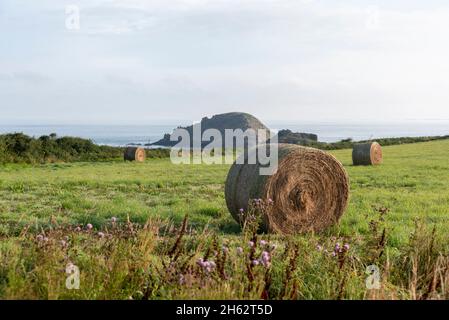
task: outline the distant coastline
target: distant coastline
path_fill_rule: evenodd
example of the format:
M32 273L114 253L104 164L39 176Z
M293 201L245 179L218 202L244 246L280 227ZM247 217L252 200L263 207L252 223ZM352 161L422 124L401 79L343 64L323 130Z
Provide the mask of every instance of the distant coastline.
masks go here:
M122 159L125 147L98 145L87 139L67 136L59 137L54 133L37 137L31 137L22 133L8 133L6 134L0 134L0 164L17 163L39 164L61 162L85 162L112 161ZM304 134L283 130L284 134L278 133L279 143L287 143L299 145L325 150L333 150L350 149L360 142L370 142L368 141L355 141L351 139L344 139L340 141L330 143L317 141L315 135ZM449 139L449 135L439 136L407 137L374 139L383 146L387 146L444 140ZM162 148L155 145L151 148L147 148L146 153L147 157L152 158L165 158L170 156L170 149L167 147Z
M332 123L326 122L318 123L305 122L296 124L285 122L267 122L269 127L274 130L289 129L294 132L308 132L318 134L318 141L330 143L348 139L355 141L386 138L411 137L444 136L449 134L449 120L443 121L425 120L421 121L411 121L384 123ZM118 147L129 145L138 145L143 146L161 139L165 133L169 133L180 124L174 123L169 124L126 126L116 125L0 125L0 134L19 132L32 136L38 137L42 135L47 135L54 132L59 136L73 136L92 140L95 144Z

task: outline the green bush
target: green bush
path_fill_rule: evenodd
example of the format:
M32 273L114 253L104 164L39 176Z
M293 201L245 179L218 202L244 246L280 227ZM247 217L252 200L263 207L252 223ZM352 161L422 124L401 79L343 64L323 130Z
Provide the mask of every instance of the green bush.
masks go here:
M100 146L95 144L90 140L74 137L57 137L56 134L45 135L38 138L30 137L22 133L12 133L8 134L0 135L0 163L28 163L33 164L53 162L101 161L116 160L123 157L124 148L107 146ZM154 149L146 151L149 158L160 158L169 156L169 150L165 149Z
M92 141L79 138L69 137L65 137L57 138L55 134L48 136L42 136L37 139L26 135L22 133L13 133L9 134L0 135L0 163L33 163L31 164L50 162L65 162L78 161L101 160L106 160L116 158L121 154L120 148L116 148L104 146L95 145Z
M284 140L279 142L286 143L292 143L324 150L333 150L352 149L355 144L376 141L382 146L386 146L406 144L424 142L428 142L432 141L449 139L449 135L445 136L440 136L418 137L411 137L389 138L385 138L369 140L359 141L356 142L351 139L345 139L338 142L331 143L321 142L316 142L311 140L297 141L286 141Z

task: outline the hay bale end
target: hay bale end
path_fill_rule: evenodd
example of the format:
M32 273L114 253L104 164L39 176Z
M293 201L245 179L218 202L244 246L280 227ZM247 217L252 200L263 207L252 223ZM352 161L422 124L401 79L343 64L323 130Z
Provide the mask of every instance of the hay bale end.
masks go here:
M347 207L349 196L349 178L342 164L331 155L321 150L288 144L279 144L279 159L277 172L270 176L259 175L260 164L233 164L228 174L225 189L225 196L228 209L236 221L240 222L240 208L245 212L248 210L250 201L260 198L266 200L270 199L274 202L263 214L262 231L284 234L293 234L311 231L320 231L338 222Z
M124 152L124 159L125 161L129 161L144 162L146 157L145 149L138 147L127 147Z
M382 148L379 143L375 142L366 143L358 144L354 145L353 150L352 157L354 165L380 165L383 161L383 157Z

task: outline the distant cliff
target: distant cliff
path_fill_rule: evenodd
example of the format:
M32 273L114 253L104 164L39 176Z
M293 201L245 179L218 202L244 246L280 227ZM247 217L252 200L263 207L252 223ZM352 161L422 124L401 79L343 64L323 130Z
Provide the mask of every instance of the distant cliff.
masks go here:
M304 145L309 145L309 144L314 142L318 142L318 138L317 134L292 132L291 130L285 129L284 130L280 130L277 135L278 135L278 142L281 143L286 143Z
M247 129L260 130L265 130L269 133L269 129L263 123L253 116L247 113L235 112L230 112L232 113L227 113L215 115L210 118L206 117L203 118L200 123L201 125L201 133L208 129L214 129L218 130L221 134L224 139L225 129L241 129L245 132ZM165 146L170 147L175 145L179 142L175 141L170 141L171 134L166 133L162 139L148 145ZM185 129L189 132L190 136L193 137L193 126L189 126L187 127L178 127ZM202 143L203 146L208 144L210 142L206 141ZM267 133L267 139L269 136Z

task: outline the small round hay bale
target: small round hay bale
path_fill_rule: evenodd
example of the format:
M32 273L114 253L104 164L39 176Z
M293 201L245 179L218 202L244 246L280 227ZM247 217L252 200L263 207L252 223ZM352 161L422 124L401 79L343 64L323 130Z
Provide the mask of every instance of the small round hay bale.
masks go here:
M145 149L138 147L127 147L125 150L124 155L124 159L125 161L129 161L144 162L146 157Z
M342 164L331 155L320 150L288 144L279 144L279 159L277 172L270 176L259 175L260 164L238 164L234 163L231 167L226 180L225 195L227 206L234 219L239 222L240 208L247 212L251 199L273 200L273 204L269 206L263 214L261 227L262 231L284 234L293 234L311 231L320 231L338 222L347 207L349 196L349 178Z
M354 145L353 150L352 156L354 165L377 165L382 163L383 159L382 149L379 143L375 142L368 143L358 144Z

